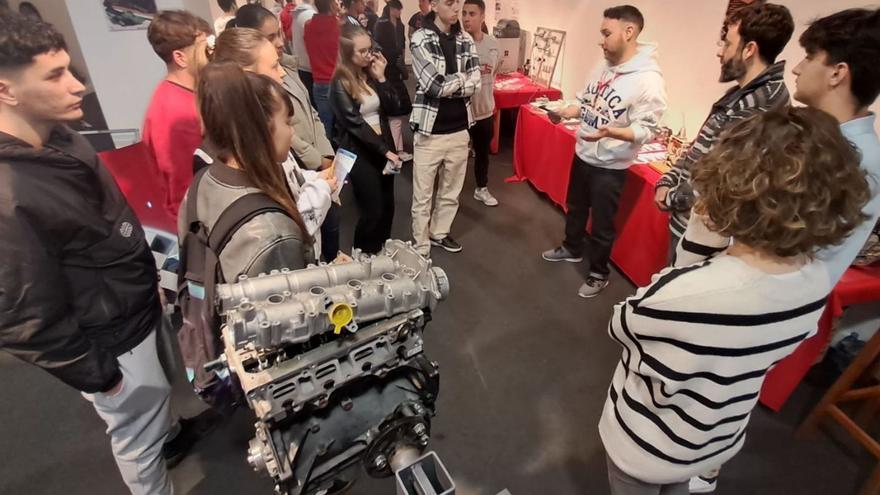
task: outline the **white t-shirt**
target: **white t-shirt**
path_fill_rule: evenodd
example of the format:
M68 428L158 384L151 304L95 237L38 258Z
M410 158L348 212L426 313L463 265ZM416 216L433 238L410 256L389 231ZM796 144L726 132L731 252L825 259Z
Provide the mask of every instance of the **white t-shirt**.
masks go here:
M365 122L375 130L379 134L381 134L380 107L380 100L378 95L374 91L370 91L362 95L362 100L360 108L360 112Z
M480 90L472 96L471 105L475 120L482 120L493 116L495 110L494 91L494 81L497 70L500 64L500 47L495 37L484 33L481 41L475 43L480 64L482 78Z
M227 23L236 17L233 15L227 15L225 14L218 18L214 22L214 31L216 36L218 36L225 30Z

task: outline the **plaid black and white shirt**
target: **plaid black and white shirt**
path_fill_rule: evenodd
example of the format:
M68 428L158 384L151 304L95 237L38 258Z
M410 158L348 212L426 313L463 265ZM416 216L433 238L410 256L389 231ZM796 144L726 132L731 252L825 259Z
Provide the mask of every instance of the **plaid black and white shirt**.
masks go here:
M456 57L459 70L453 74L446 74L447 68L438 32L432 29L433 25L426 18L425 26L414 33L410 42L413 61L413 68L417 82L416 94L411 117L411 126L414 132L431 136L438 113L440 98L465 98L468 115L468 128L474 124L473 114L469 98L480 89L481 83L480 65L475 44L471 36L462 31L456 34Z

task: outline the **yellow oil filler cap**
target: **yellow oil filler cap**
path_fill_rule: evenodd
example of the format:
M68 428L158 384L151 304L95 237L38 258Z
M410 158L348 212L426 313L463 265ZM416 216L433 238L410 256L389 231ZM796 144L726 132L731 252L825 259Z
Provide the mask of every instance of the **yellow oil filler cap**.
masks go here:
M342 333L343 328L349 325L353 321L354 313L353 309L349 304L343 303L337 303L329 308L328 313L330 321L334 326L334 334L338 335Z

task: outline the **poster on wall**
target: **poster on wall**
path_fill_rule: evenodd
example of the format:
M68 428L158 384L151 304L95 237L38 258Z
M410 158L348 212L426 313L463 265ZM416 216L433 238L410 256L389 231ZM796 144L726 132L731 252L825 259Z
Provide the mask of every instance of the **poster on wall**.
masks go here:
M103 5L105 14L107 18L111 31L130 30L146 29L157 12L157 8L155 0L100 0Z
M519 0L496 0L495 5L495 17L496 21L501 19L518 20L519 18Z

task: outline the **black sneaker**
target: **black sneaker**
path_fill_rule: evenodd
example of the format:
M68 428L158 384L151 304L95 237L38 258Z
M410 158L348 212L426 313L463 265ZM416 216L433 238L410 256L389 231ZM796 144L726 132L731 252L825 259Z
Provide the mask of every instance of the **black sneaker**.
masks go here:
M223 415L212 409L207 409L193 418L181 418L179 421L180 429L175 437L165 442L162 448L162 455L165 460L167 468L171 469L178 465L198 441L206 436L218 426L223 417Z
M439 247L451 253L457 253L462 251L462 246L449 236L448 236L441 240L430 239L433 246Z

